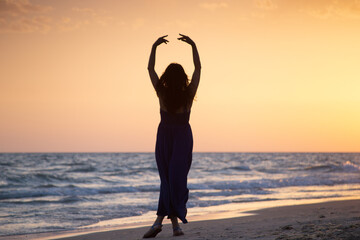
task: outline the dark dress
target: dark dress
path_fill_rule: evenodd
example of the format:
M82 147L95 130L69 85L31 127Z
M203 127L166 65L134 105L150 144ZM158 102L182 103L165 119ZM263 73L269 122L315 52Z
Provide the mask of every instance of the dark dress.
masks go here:
M158 128L155 153L157 165L161 181L160 192L157 215L170 217L177 216L183 223L187 223L186 216L187 213L186 204L188 200L187 176L191 165L192 159L193 140L192 131L189 122L190 112L178 113L171 113L161 110L160 109L161 121Z

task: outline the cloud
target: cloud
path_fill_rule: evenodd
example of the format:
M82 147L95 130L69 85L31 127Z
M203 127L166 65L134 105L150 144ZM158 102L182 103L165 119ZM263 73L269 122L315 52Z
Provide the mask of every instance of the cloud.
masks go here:
M278 8L278 6L271 0L256 0L255 3L256 8L258 8L264 10L273 10Z
M309 8L301 10L301 12L303 12L313 17L322 19L337 18L359 19L360 17L360 0L350 0L348 1L332 1L326 5L321 7L313 8Z
M219 9L226 8L228 7L228 3L224 2L215 2L207 3L209 2L204 2L199 4L200 7L208 10L215 10Z
M52 19L44 14L52 10L52 7L43 5L33 4L27 0L0 0L0 33L19 32L24 33L39 32L46 33L51 29L51 25Z
M56 25L57 29L58 30L62 32L72 31L78 29L87 25L89 25L89 21L85 20L78 20L68 17L62 17L60 21L58 21Z
M0 33L32 33L37 32L46 33L50 31L60 31L60 32L76 30L81 28L92 27L106 27L112 25L123 26L124 22L110 15L106 11L97 9L75 7L66 9L60 16L51 15L53 8L49 6L34 4L27 0L0 0ZM135 23L134 28L138 28L140 23Z
M76 22L74 30L75 29L85 25L96 25L104 27L115 24L118 25L123 25L120 23L116 22L116 20L111 16L109 16L108 12L100 10L96 10L91 8L75 8L77 7L70 9L74 12L77 13L77 20L73 19L71 20ZM67 25L67 22L65 22L65 25ZM65 26L66 28L69 26Z
M312 9L302 10L302 12L304 12L313 17L317 18L326 19L333 15L333 11L331 6L321 9Z
M5 19L0 19L0 33L12 33L19 32L24 33L39 32L44 33L48 32L51 28L51 22L52 22L51 18L50 18L43 16L38 16L34 17L23 17L9 21Z
M48 6L41 5L35 4L30 3L28 0L0 0L0 15L5 16L3 15L18 16L23 14L36 13L43 13L52 10L52 7Z
M278 5L271 0L254 0L253 2L254 6L253 11L250 11L249 16L253 18L263 19L264 18L273 11L277 9L278 9Z
M76 8L72 8L72 11L76 12L89 14L92 15L96 15L96 13L94 9L88 8L80 8L74 7Z

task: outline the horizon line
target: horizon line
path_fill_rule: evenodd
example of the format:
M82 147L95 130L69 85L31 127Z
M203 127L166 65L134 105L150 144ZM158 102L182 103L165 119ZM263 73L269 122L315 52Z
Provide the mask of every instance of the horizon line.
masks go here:
M192 153L360 153L360 151L195 151ZM45 153L43 154L50 153L155 153L155 151L26 151L6 152L1 152L0 150L0 154L19 154L24 153L22 154L31 153Z

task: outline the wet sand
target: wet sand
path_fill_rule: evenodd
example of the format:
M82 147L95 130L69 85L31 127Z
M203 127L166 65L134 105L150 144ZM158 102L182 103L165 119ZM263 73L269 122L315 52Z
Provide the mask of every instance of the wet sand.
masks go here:
M157 239L189 239L193 240L198 239L281 239L340 239L351 240L360 239L360 200L348 200L344 201L339 201L311 204L271 208L254 211L251 211L254 215L242 217L216 220L212 220L192 222L181 226L186 235L177 237L172 237L171 225L167 224L163 225L163 231L158 234ZM148 230L148 226L139 228L116 230L104 232L100 232L64 238L60 238L63 240L83 240L87 239L92 240L98 239L103 240L128 239L142 239L143 234ZM55 236L53 236L48 239L54 239Z

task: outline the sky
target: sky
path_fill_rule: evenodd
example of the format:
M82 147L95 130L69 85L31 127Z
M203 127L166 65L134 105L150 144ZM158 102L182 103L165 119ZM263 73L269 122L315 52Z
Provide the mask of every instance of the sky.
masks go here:
M360 152L360 0L291 0L218 0L137 0L129 1L107 0L0 0L0 152L115 152L154 151L156 132L160 120L159 103L148 76L147 65L151 47L158 37L168 34L169 44L158 46L155 69L160 76L170 62L177 62L183 65L190 77L194 69L190 46L177 40L178 33L189 35L197 44L202 65L202 73L200 83L190 119L194 138L194 151L285 152Z

